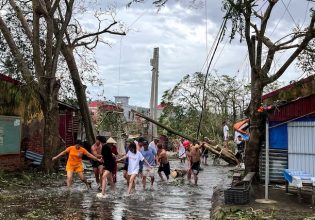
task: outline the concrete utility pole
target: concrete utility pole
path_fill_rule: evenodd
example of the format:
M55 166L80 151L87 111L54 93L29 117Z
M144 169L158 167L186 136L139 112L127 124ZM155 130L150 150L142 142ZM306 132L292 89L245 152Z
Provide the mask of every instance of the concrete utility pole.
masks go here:
M158 71L159 63L159 48L154 48L153 58L150 61L150 63L152 67L152 79L151 90L150 109L150 116L153 120L157 120L157 115L158 95L158 77L159 69ZM156 137L157 137L157 127L155 124L151 123L150 124L150 134L152 135L152 139Z

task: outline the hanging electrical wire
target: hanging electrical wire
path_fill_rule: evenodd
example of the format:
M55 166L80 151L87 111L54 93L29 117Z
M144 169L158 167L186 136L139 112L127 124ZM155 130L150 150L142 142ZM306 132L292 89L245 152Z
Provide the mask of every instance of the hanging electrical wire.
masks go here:
M283 0L281 0L282 3L286 9L290 17L294 23L297 28L299 27L297 23L289 10L289 7L285 4Z
M203 64L203 65L200 71L202 73L205 67L207 66L209 59L213 53L213 51L215 47L215 42L217 42L220 34L220 30L222 29L223 25L223 23L222 23L216 36L214 40L214 42L211 47L208 53L204 63Z
M198 139L199 137L201 125L205 105L206 87L210 71L209 73L209 71L213 60L217 50L219 43L220 43L223 36L225 27L227 22L227 18L226 16L223 20L218 33L218 38L214 45L214 50L211 56L207 69L204 81L203 88L202 100L201 111L199 119L198 127L197 132L196 138Z

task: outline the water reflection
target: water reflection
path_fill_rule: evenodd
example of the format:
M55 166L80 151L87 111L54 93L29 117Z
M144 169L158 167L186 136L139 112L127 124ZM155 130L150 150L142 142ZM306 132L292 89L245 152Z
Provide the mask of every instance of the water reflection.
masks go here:
M7 203L0 202L4 205L4 210L9 208L18 214L21 219L27 219L32 214L40 219L69 219L73 220L118 219L134 220L139 219L209 219L210 213L211 201L210 201L214 187L222 183L227 175L228 168L224 167L219 167L207 166L199 175L199 186L196 187L188 185L186 180L172 180L168 183L159 182L155 183L154 190L143 191L139 179L135 194L130 196L126 196L127 185L120 172L118 176L117 191L115 194L110 194L108 198L104 199L99 199L95 196L98 192L94 184L94 189L87 191L84 185L77 181L75 182L73 192L69 194L65 186L61 187L50 187L39 189L35 191L22 190L16 200L11 200ZM170 161L173 168L182 168L185 166L175 161ZM94 179L91 172L87 175L90 179ZM159 180L157 173L156 180ZM8 214L2 212L4 216Z

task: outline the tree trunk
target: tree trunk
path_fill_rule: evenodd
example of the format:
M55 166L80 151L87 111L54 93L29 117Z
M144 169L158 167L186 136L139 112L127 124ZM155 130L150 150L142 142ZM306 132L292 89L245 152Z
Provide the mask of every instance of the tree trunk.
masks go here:
M94 132L90 115L87 102L86 94L85 92L86 86L82 84L78 69L73 52L72 48L63 44L62 47L61 51L67 63L71 76L75 90L78 101L79 106L81 115L85 129L87 141L90 146L95 142Z
M44 154L42 165L43 170L48 173L54 172L57 164L52 162L52 157L56 155L60 149L59 128L59 110L57 98L58 96L58 92L60 87L59 83L55 80L50 79L49 82L45 83L46 85L45 91L46 91L45 96L40 96L41 106L43 112L44 118L44 134L43 138Z
M236 122L237 118L236 102L236 99L235 94L232 99L232 104L233 118L233 124Z
M256 77L252 77L252 82L251 99L250 104L246 112L249 117L250 121L250 139L246 146L245 159L245 163L246 171L251 172L258 172L259 158L259 153L262 140L264 132L264 117L261 113L256 110L261 106L262 100L263 85L261 84L261 80Z

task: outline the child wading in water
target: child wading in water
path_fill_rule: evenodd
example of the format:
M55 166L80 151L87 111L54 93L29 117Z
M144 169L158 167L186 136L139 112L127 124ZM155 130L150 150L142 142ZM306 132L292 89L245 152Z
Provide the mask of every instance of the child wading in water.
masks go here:
M139 151L137 151L137 148L135 143L131 143L129 146L129 150L127 154L116 162L124 160L128 158L128 176L129 180L128 193L129 195L135 187L135 179L139 172L139 163L140 161L144 161L150 169L152 167Z
M90 184L87 181L83 173L84 169L82 159L83 155L85 155L90 158L96 161L101 162L102 162L102 160L89 153L86 149L82 147L82 142L79 140L77 140L75 145L67 148L59 154L51 159L53 160L53 161L64 155L68 153L69 155L66 166L67 176L67 185L70 192L72 188L73 176L74 172L78 173L80 180L85 183L88 189L90 188Z

